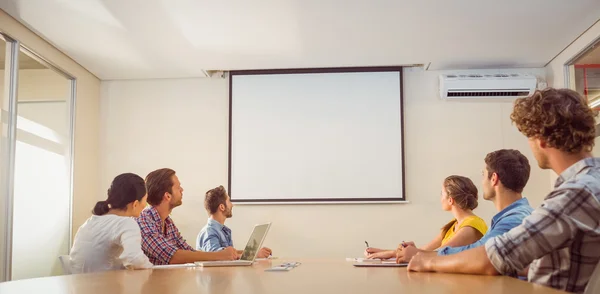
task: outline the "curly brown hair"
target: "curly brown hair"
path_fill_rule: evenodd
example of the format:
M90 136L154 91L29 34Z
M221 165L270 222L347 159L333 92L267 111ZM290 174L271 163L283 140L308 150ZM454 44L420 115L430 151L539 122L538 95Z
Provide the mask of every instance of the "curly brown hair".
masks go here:
M549 147L555 148L568 153L577 153L583 151L591 151L594 145L595 135L595 118L598 112L593 110L587 105L587 101L578 93L569 89L561 89L547 88L543 90L537 90L532 96L516 99L514 109L510 117L522 134L529 138L537 138L545 140Z

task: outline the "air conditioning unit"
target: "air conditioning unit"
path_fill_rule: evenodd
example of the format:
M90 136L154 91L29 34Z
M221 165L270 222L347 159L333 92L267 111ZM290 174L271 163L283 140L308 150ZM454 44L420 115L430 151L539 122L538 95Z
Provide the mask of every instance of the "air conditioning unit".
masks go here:
M529 74L506 73L492 74L480 74L475 73L471 74L450 74L440 75L440 94L443 99L474 98L512 98L528 96L532 94L536 90L537 84L537 78Z

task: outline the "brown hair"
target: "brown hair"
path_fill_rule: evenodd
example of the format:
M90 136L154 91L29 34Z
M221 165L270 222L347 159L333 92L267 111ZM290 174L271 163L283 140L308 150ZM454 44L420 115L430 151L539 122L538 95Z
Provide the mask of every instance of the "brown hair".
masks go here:
M539 138L545 140L549 146L568 153L577 153L583 151L591 151L594 145L595 135L595 118L597 111L593 110L587 105L587 101L578 93L569 89L561 89L547 88L543 90L537 90L532 96L517 99L510 119L515 123L520 132L529 138Z
M176 174L174 170L167 168L162 168L154 171L148 174L145 179L148 193L147 202L151 205L160 205L162 201L163 197L166 192L172 193L172 186L174 185L172 177Z
M520 152L516 150L501 149L490 153L485 157L486 168L488 172L488 178L491 178L493 173L497 174L500 181L504 187L518 193L522 192L528 181L530 174L530 167L528 159Z
M469 178L461 176L453 175L446 178L443 183L443 186L447 193L450 198L454 199L455 203L461 208L464 209L474 210L478 205L478 190L474 184ZM444 235L454 224L455 220L453 220L446 225L441 229Z
M219 186L206 192L205 200L204 205L206 210L211 214L216 213L218 209L221 204L226 205L227 199L227 194L223 186Z

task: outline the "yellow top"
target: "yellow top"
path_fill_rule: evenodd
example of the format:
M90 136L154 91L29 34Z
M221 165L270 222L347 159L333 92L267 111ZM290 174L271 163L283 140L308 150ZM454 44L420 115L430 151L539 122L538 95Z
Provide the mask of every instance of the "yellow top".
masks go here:
M456 219L452 222L452 226L446 233L442 241L441 245L443 246L453 237L454 237L457 231L464 227L471 227L479 231L482 235L486 234L488 228L484 220L477 216L469 216L462 221L458 228L455 228L456 223Z

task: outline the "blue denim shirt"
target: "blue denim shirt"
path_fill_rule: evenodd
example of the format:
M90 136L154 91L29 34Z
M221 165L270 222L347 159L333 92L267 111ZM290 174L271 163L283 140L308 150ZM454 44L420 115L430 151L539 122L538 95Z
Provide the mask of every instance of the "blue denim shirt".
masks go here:
M207 223L200 232L197 238L196 247L197 250L201 250L207 252L211 252L223 250L224 248L229 246L233 246L231 231L229 228L223 225L211 218L209 218Z
M458 247L444 247L438 250L438 255L449 255L454 254L484 245L487 240L497 236L502 235L521 224L526 217L530 215L533 210L529 204L527 198L522 198L508 206L493 217L492 220L491 229L478 241L469 245Z

